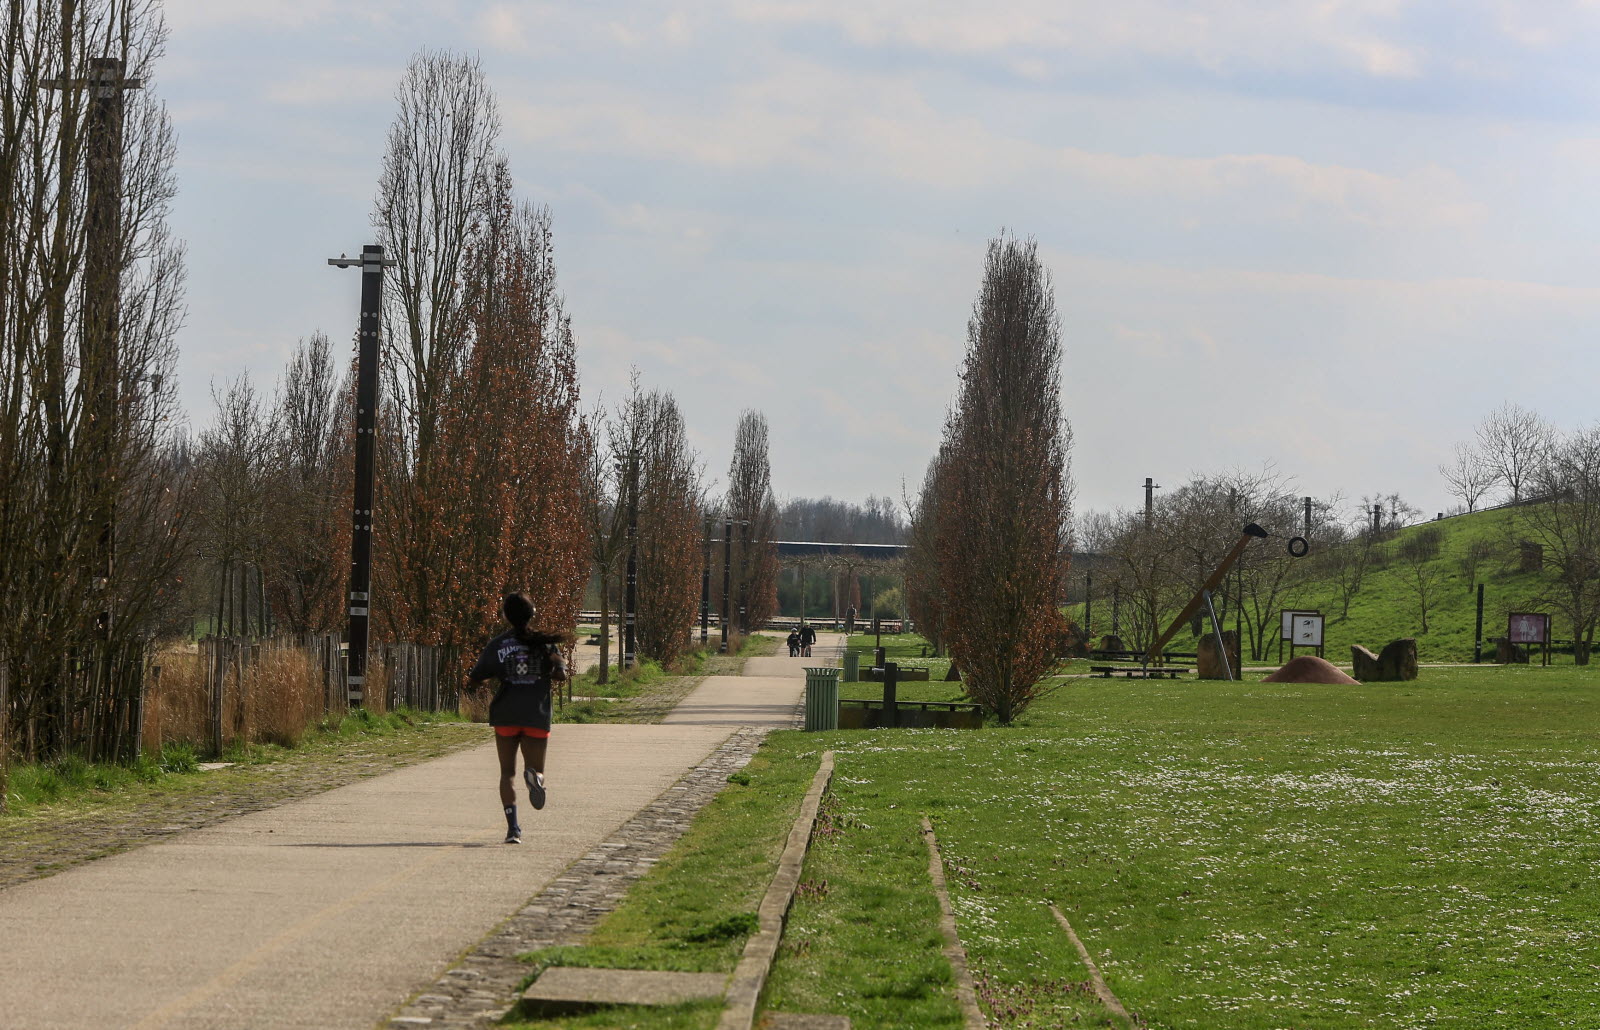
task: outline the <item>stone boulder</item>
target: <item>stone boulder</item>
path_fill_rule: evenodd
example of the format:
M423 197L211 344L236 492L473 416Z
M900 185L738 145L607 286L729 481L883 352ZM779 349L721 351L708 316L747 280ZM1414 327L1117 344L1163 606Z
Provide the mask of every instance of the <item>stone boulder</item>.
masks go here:
M1196 678L1204 680L1220 680L1225 678L1224 668L1220 658L1216 640L1213 635L1207 634L1200 639L1197 645ZM1228 664L1227 668L1232 671L1234 680L1240 678L1240 649L1238 633L1232 630L1226 630L1222 633Z
M1354 676L1361 682L1395 682L1416 680L1419 673L1415 638L1406 638L1390 642L1377 656L1362 646L1352 646L1352 660Z
M1496 660L1502 664L1526 664L1529 660L1529 652L1526 647L1512 643L1508 638L1500 637L1494 640L1496 647Z

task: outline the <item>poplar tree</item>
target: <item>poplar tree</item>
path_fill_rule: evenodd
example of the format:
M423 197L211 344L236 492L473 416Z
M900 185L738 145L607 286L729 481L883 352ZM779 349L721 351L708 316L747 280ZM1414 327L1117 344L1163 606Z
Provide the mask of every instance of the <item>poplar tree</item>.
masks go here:
M958 398L946 422L935 513L943 631L970 695L1007 724L1040 695L1039 683L1055 663L1066 622L1059 609L1069 554L1068 430L1060 408L1061 334L1050 275L1039 259L1036 242L1000 236L989 244L981 287L972 312Z

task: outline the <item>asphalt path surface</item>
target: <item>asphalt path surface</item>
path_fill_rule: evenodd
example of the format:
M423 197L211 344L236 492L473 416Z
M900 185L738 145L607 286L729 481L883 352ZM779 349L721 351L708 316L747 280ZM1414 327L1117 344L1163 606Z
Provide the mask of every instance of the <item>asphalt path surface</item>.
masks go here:
M183 835L0 891L0 1024L7 1028L366 1028L376 1025L563 871L700 762L738 726L788 724L803 691L804 666L828 664L842 639L829 638L814 659L749 659L744 677L710 677L658 725L559 724L553 734L547 766L548 805L536 813L518 789L524 844L505 846L493 746L484 727L485 745Z

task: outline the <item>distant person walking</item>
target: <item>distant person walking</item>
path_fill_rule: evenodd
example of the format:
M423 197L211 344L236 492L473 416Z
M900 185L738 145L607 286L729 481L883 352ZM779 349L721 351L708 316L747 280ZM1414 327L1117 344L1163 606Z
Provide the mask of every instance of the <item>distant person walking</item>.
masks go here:
M504 595L502 612L510 628L489 641L468 677L473 687L479 687L491 678L500 683L489 707L489 723L494 727L500 771L499 792L507 824L506 844L522 843L513 784L519 748L524 762L523 776L533 809L542 809L546 802L544 771L552 713L551 683L566 679L567 672L558 646L569 641L565 636L540 633L530 629L536 614L534 606L521 592Z
M812 626L808 624L802 624L799 631L802 657L811 657L811 648L816 639L817 634Z

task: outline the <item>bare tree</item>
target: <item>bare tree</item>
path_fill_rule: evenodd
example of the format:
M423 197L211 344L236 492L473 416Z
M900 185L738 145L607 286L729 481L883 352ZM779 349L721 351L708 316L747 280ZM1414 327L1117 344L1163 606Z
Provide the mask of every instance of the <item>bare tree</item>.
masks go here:
M1510 490L1510 500L1514 503L1521 501L1528 483L1544 462L1544 454L1553 442L1553 430L1539 415L1511 402L1507 402L1484 418L1477 428L1480 454L1490 473Z
M468 346L467 267L470 251L490 212L492 175L500 126L496 101L476 57L423 49L412 58L396 92L397 113L388 136L373 222L387 251L397 262L390 302L395 309L387 322L393 332L385 364L390 371L391 398L400 407L407 438L418 452L427 452L436 434L440 400L449 376L464 363Z
M1066 624L1058 606L1069 556L1065 427L1059 406L1061 346L1053 289L1034 242L1001 237L990 242L981 286L968 327L968 343L957 404L946 420L944 449L948 475L940 482L938 511L942 606L953 657L960 666L968 693L1008 724L1039 695L1039 682L1054 664Z
M1549 576L1542 581L1533 604L1559 612L1571 628L1577 665L1588 664L1600 615L1600 425L1552 440L1542 453L1542 461L1527 481L1545 500L1524 509L1525 526L1531 538L1542 545L1544 564Z
M14 0L0 29L5 71L0 77L0 614L0 661L7 664L12 690L0 735L20 738L29 757L78 750L92 755L131 754L147 638L166 618L183 549L187 486L176 459L174 335L182 313L183 256L166 223L173 191L174 137L164 108L150 90L123 89L119 76L149 81L166 39L158 3L90 0L64 5ZM87 660L112 671L112 685L74 692L69 671Z
M1450 463L1438 466L1439 472L1446 482L1452 496L1460 498L1469 513L1476 511L1481 498L1501 480L1501 473L1491 466L1477 450L1464 443L1455 445L1454 457Z
M1443 575L1437 561L1441 546L1442 534L1437 526L1429 525L1414 529L1399 542L1398 554L1406 570L1406 578L1418 605L1422 634L1429 632L1429 615L1439 604Z
M686 429L679 407L671 395L658 391L643 392L636 386L612 438L616 461L628 470L626 488L637 492L638 536L636 640L639 653L668 666L687 650L690 626L699 598L700 549L697 545L703 505L700 470L695 452L688 446Z
M349 548L348 513L350 445L349 406L339 402L354 395L353 381L338 373L327 336L319 331L300 344L284 373L269 423L276 429L271 442L270 490L265 500L269 521L265 553L271 573L269 587L272 603L286 630L293 633L327 633L343 622Z
M1476 538L1466 542L1457 555L1457 566L1469 581L1469 590L1477 586L1477 574L1482 564L1494 558L1501 552L1492 539Z

